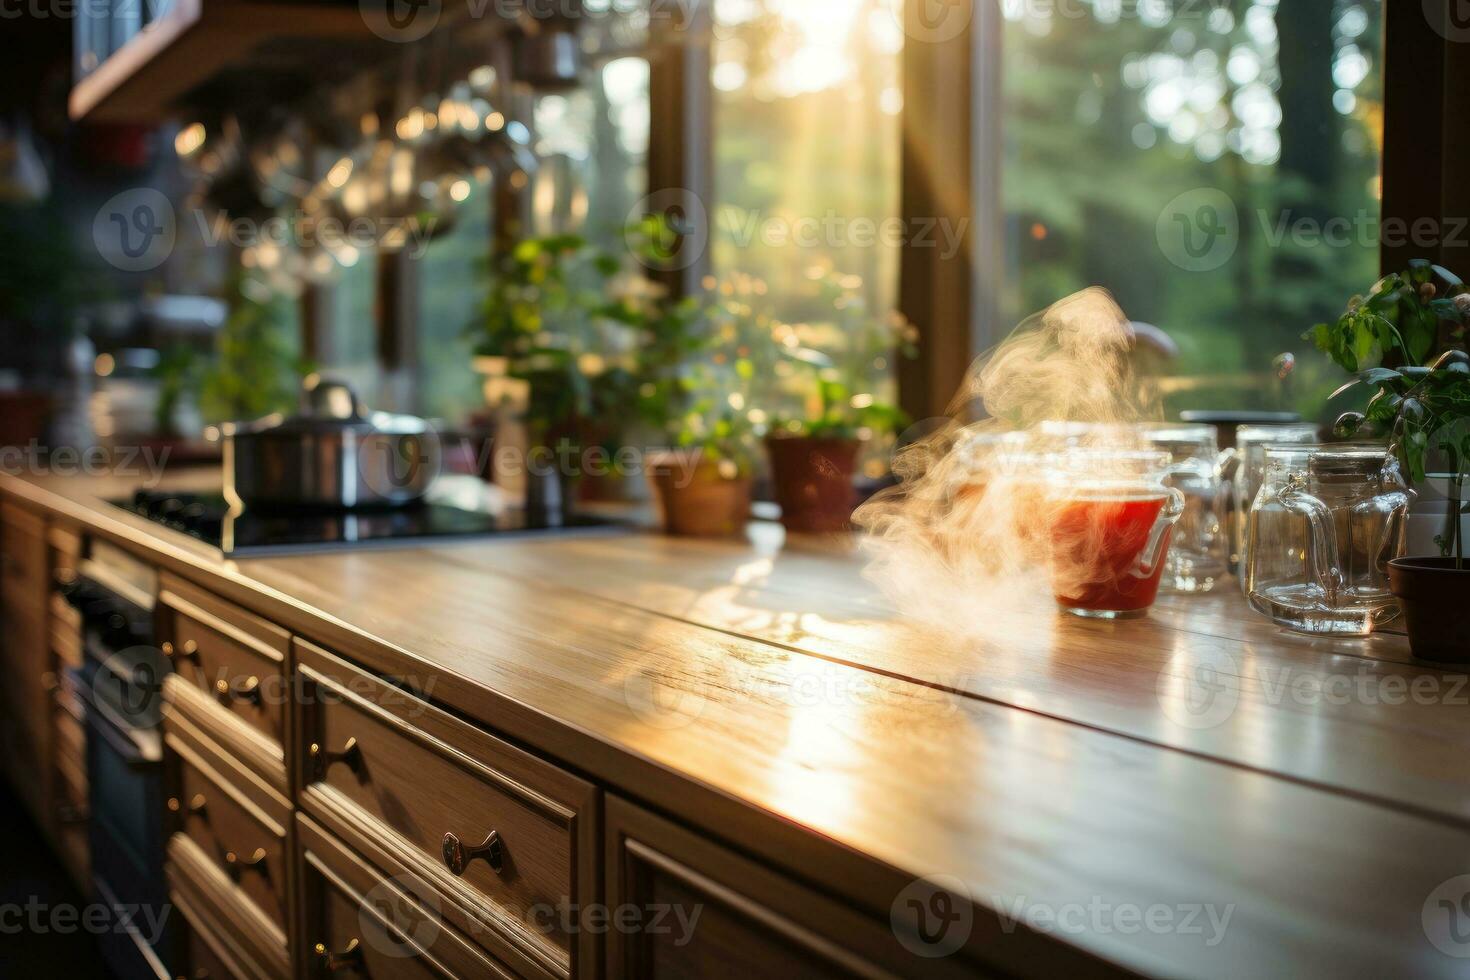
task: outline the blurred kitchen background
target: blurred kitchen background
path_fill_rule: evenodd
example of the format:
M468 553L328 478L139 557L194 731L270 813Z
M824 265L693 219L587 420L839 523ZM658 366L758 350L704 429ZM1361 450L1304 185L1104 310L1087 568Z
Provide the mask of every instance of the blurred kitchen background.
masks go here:
M518 249L592 249L619 266L597 289L733 299L746 328L816 351L854 405L900 400L912 419L943 408L937 373L907 366L905 344L956 329L954 312L914 298L917 278L950 255L921 254L913 221L900 239L862 229L916 211L904 191L946 142L926 138L937 113L926 86L950 36L904 15L902 0L572 0L375 6L327 1L101 0L73 8L37 3L3 24L7 53L0 76L0 443L80 446L169 442L178 458L210 456L207 426L291 408L301 376L316 371L349 379L372 407L433 417L448 431L474 433L496 425L496 294ZM975 354L1032 312L1087 284L1105 283L1148 332L1167 408L1295 411L1317 418L1336 375L1323 358L1281 359L1306 347L1299 335L1377 275L1382 129L1381 0L1231 0L1206 4L978 3L965 30L976 78L962 109L974 123L975 182L962 197L970 222L931 230L942 254L947 230L977 283L960 344ZM1237 208L1239 248L1214 270L1209 253L1170 256L1157 229L1171 200L1218 190ZM676 261L638 261L630 227L648 212L672 216ZM1353 216L1346 245L1295 244L1277 218ZM603 374L602 352L582 349L567 383ZM758 435L773 406L743 401L729 404ZM826 223L810 243L770 232L803 219ZM330 220L371 230L345 241L311 234Z

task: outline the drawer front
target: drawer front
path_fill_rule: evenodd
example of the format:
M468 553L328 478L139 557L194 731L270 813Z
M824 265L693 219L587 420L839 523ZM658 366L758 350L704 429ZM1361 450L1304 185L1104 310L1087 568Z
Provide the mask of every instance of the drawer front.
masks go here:
M353 965L361 977L426 977L505 978L513 976L500 964L491 961L445 923L436 911L438 900L430 887L408 875L389 879L308 817L297 815L297 827L304 871L303 899L306 911L304 949L309 974L326 975L333 962Z
M441 980L448 975L431 967L421 955L415 955L406 938L391 929L371 911L370 904L323 881L319 906L321 916L319 929L313 933L321 937L306 952L311 961L310 976L329 977L346 970L358 976L374 978L401 978L405 980Z
M284 931L288 922L286 849L283 828L272 828L265 822L268 818L214 770L188 750L182 750L179 758L178 795L170 798L169 805L181 828L250 901ZM174 742L170 747L180 751Z
M497 958L510 962L518 972L568 976L578 964L596 962L595 938L566 929L561 916L539 912L591 901L595 884L597 791L591 785L299 640L295 654L302 679L303 808L383 867L418 875L442 890L448 900L445 915L465 914L461 927Z
M240 747L239 754L264 772L279 787L284 788L286 779L284 760L288 702L286 657L289 650L289 634L273 624L173 576L163 576L160 594L162 647L173 663L176 677L189 684L200 696L188 699L189 709L221 744L236 746L241 738L252 744Z
M8 593L14 589L43 595L49 584L49 577L46 567L47 556L44 521L40 517L10 505L4 505L0 510L0 522L4 523L0 531L0 582Z
M285 938L239 891L216 867L191 839L179 832L169 841L166 869L170 898L191 931L201 931L214 941L217 955L226 960L232 975L260 980L284 980L292 974Z
M192 980L245 980L244 976L236 971L229 965L230 955L222 939L211 932L206 925L189 928L186 952L188 970L181 975Z
M283 660L269 655L256 645L243 643L221 632L218 626L181 612L176 612L169 642L176 673L193 683L229 711L277 744L282 744L284 735Z
M976 977L985 975L973 966L950 958L922 958L902 948L889 923L858 912L661 817L617 798L607 799L607 903L610 908L636 910L633 927L609 931L608 976L615 978L727 978L735 980L766 976L810 978L915 976Z
M50 636L51 648L61 668L78 670L82 669L81 628L80 615L58 594L53 594L50 599Z

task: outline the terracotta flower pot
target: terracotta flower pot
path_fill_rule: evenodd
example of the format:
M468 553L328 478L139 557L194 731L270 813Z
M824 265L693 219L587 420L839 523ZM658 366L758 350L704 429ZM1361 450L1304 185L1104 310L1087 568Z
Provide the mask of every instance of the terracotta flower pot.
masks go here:
M782 523L790 531L808 533L829 533L848 529L856 500L854 477L860 444L853 439L773 436L766 440L775 497L782 510Z
M1457 569L1453 558L1423 557L1397 559L1389 563L1390 588L1402 604L1413 655L1419 659L1441 663L1462 664L1470 663L1470 583L1470 567Z
M747 476L732 478L721 476L717 463L684 455L672 455L650 461L648 475L661 515L662 525L668 534L692 536L732 536L742 533L750 517L751 501L751 479Z

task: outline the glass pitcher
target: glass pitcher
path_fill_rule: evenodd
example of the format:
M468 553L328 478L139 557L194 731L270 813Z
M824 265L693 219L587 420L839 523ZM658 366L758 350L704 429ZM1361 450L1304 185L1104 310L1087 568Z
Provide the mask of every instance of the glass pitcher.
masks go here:
M1186 508L1174 531L1163 578L1165 590L1185 594L1209 592L1224 578L1227 570L1227 541L1224 524L1229 502L1223 491L1222 467L1231 458L1229 453L1222 454L1218 447L1218 432L1214 426L1198 424L1147 424L1138 427L1136 434L1147 447L1169 454L1167 485L1182 492Z
M1400 607L1389 589L1387 563L1404 554L1408 511L1413 495L1407 488L1395 461L1382 446L1349 445L1267 446L1262 487L1252 507L1247 528L1246 589L1251 606L1280 625L1305 633L1365 635L1399 615Z
M1264 478L1267 449L1271 446L1316 444L1318 440L1318 426L1302 423L1283 425L1244 425L1237 427L1235 448L1230 450L1223 470L1224 492L1226 498L1225 533L1229 549L1228 564L1230 573L1237 577L1244 592L1246 578L1244 571L1247 547L1247 529L1249 514Z

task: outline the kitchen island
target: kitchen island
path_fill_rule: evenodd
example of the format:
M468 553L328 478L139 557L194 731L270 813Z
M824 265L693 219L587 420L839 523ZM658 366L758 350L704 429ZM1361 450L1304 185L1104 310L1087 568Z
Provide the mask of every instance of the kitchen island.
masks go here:
M867 580L852 541L785 540L776 526L753 525L746 541L676 540L632 531L236 560L103 502L120 488L99 478L2 477L7 558L15 522L88 548L102 541L159 570L160 637L181 671L164 688L185 786L197 768L287 843L281 869L261 887L232 850L221 874L181 828L170 844L172 890L194 932L221 932L194 959L273 947L253 960L256 975L335 969L386 944L358 938L338 899L391 895L397 912L381 925L399 946L421 952L427 975L735 975L778 968L788 975L928 975L1118 973L1176 976L1397 975L1462 978L1470 968L1470 919L1460 911L1470 876L1470 694L1462 671L1414 663L1403 638L1327 639L1286 634L1249 611L1231 582L1209 597L1167 597L1149 619L1105 625L1046 613L996 616L988 634L924 626L897 614ZM228 678L214 699L212 650L238 651L282 675L283 706ZM275 890L275 930L230 927L231 900L269 907ZM7 649L46 631L13 632L16 575L6 579ZM665 905L684 915L687 932L634 914ZM540 929L543 906L572 905L571 920ZM7 686L41 685L42 678L9 673Z

